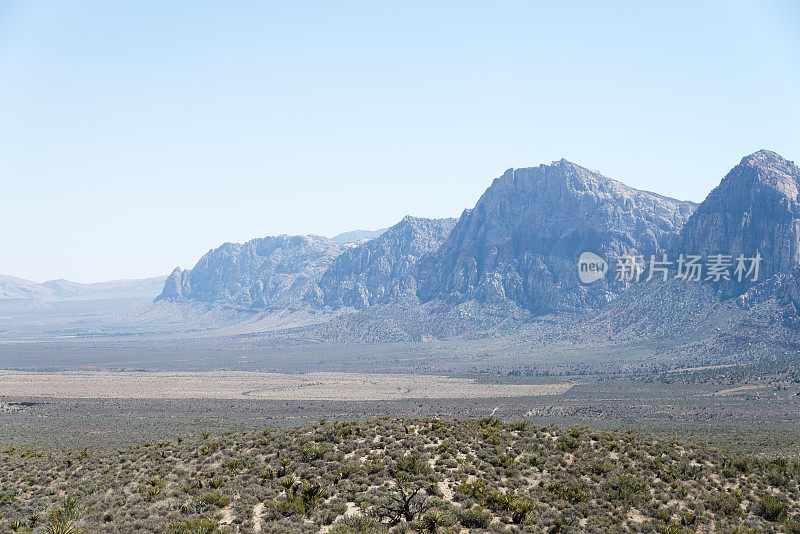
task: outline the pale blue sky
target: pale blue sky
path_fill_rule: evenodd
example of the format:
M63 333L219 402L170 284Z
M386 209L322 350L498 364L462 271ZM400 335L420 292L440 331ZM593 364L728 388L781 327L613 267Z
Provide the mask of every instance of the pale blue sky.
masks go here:
M282 233L315 233L329 236L346 230L390 226L404 215L459 216L505 168L535 165L565 157L636 187L698 202L743 155L768 147L795 161L800 157L800 10L798 2L583 2L417 3L77 1L4 0L0 5L0 272L41 281L59 277L88 281L167 274L175 265L191 267L204 252L224 242Z

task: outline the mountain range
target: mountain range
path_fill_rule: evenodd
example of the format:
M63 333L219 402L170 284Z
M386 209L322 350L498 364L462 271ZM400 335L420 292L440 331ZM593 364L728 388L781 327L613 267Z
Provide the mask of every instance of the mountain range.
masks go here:
M756 350L793 351L800 341L800 168L774 152L761 150L740 160L700 205L636 189L564 159L544 166L508 170L491 183L475 205L456 219L430 219L407 216L390 228L374 231L354 231L330 238L315 235L262 237L243 243L226 243L206 253L191 269L176 268L166 279L149 312L152 322L190 310L184 316L225 317L225 324L246 323L250 332L281 331L316 339L374 341L493 336L535 331L541 339L612 340L673 340L672 349L679 352L719 350L749 354ZM123 293L155 296L160 279L81 286L58 280L41 284L6 277L0 278L0 299L21 298L64 299ZM695 257L707 266L715 258L728 261L727 276L682 278L683 257ZM605 260L609 271L595 283L581 283L577 265L584 252ZM734 272L737 258L761 258L755 273L743 279ZM621 276L622 258L639 258L640 271L634 278ZM647 261L668 260L657 276L647 272Z
M564 159L546 166L508 170L493 182L475 205L456 220L406 217L395 226L373 233L374 237L356 238L369 234L358 231L329 239L319 236L280 236L257 239L241 245L228 243L207 253L191 271L176 270L170 277L160 298L251 308L269 308L305 305L364 309L413 294L422 303L437 299L451 304L472 300L488 303L510 301L535 314L602 308L629 286L608 278L595 285L581 285L575 273L576 260L586 250L607 258L687 253L705 256L721 252L732 256L760 253L764 258L761 272L764 279L800 266L800 214L797 166L771 151L762 150L742 159L700 205L633 188ZM732 282L724 284L726 295L742 294L747 287Z

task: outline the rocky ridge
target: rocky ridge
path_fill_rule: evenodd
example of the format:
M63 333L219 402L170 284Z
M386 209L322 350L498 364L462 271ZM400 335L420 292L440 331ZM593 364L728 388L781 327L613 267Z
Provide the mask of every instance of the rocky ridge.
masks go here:
M455 223L454 219L425 219L408 216L377 237L348 244L340 244L321 236L281 236L256 239L243 244L227 243L209 252L190 270L175 269L166 282L159 300L194 302L259 310L295 309L300 307L331 308L351 307L362 310L374 305L405 297L415 298L417 266L420 257L435 251L444 240Z
M363 310L377 304L383 304L402 298L416 298L417 288L418 263L421 258L436 251L449 234L455 223L455 219L428 219L406 216L397 224L379 236L351 249L346 250L334 260L323 275L319 284L322 290L324 304L336 308L345 306Z
M242 244L228 243L205 254L191 270L175 269L169 277L158 300L189 301L254 309L269 309L296 308L309 304L319 304L321 296L317 283L322 274L336 256L341 253L344 247L327 238L319 236L294 236L282 235L255 239Z

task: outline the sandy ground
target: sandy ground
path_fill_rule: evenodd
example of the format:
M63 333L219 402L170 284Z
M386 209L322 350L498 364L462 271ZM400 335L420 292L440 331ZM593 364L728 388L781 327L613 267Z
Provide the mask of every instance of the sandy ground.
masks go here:
M705 395L708 396L724 396L733 395L741 393L745 393L760 389L767 387L765 384L754 384L750 385L747 385L723 389L719 391Z
M338 400L342 401L453 398L479 398L556 395L569 389L572 384L526 385L505 385L477 383L470 379L454 378L426 375L388 374L332 373L289 374L227 371L201 372L127 372L77 371L42 373L15 371L0 371L0 396L68 398L176 398L303 400Z

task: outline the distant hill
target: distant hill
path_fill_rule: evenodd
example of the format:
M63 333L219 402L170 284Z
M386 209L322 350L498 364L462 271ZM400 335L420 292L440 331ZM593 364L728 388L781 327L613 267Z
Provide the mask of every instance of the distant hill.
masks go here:
M144 279L122 280L84 284L61 279L39 283L15 277L0 275L0 300L23 299L29 299L45 301L67 301L113 299L153 299L162 289L167 276L162 276Z
M332 241L342 244L345 244L360 241L366 239L372 239L378 237L388 230L390 228L382 228L384 229L372 230L355 230L342 233L331 238Z
M0 299L27 299L53 297L53 291L36 282L10 276L0 275Z

